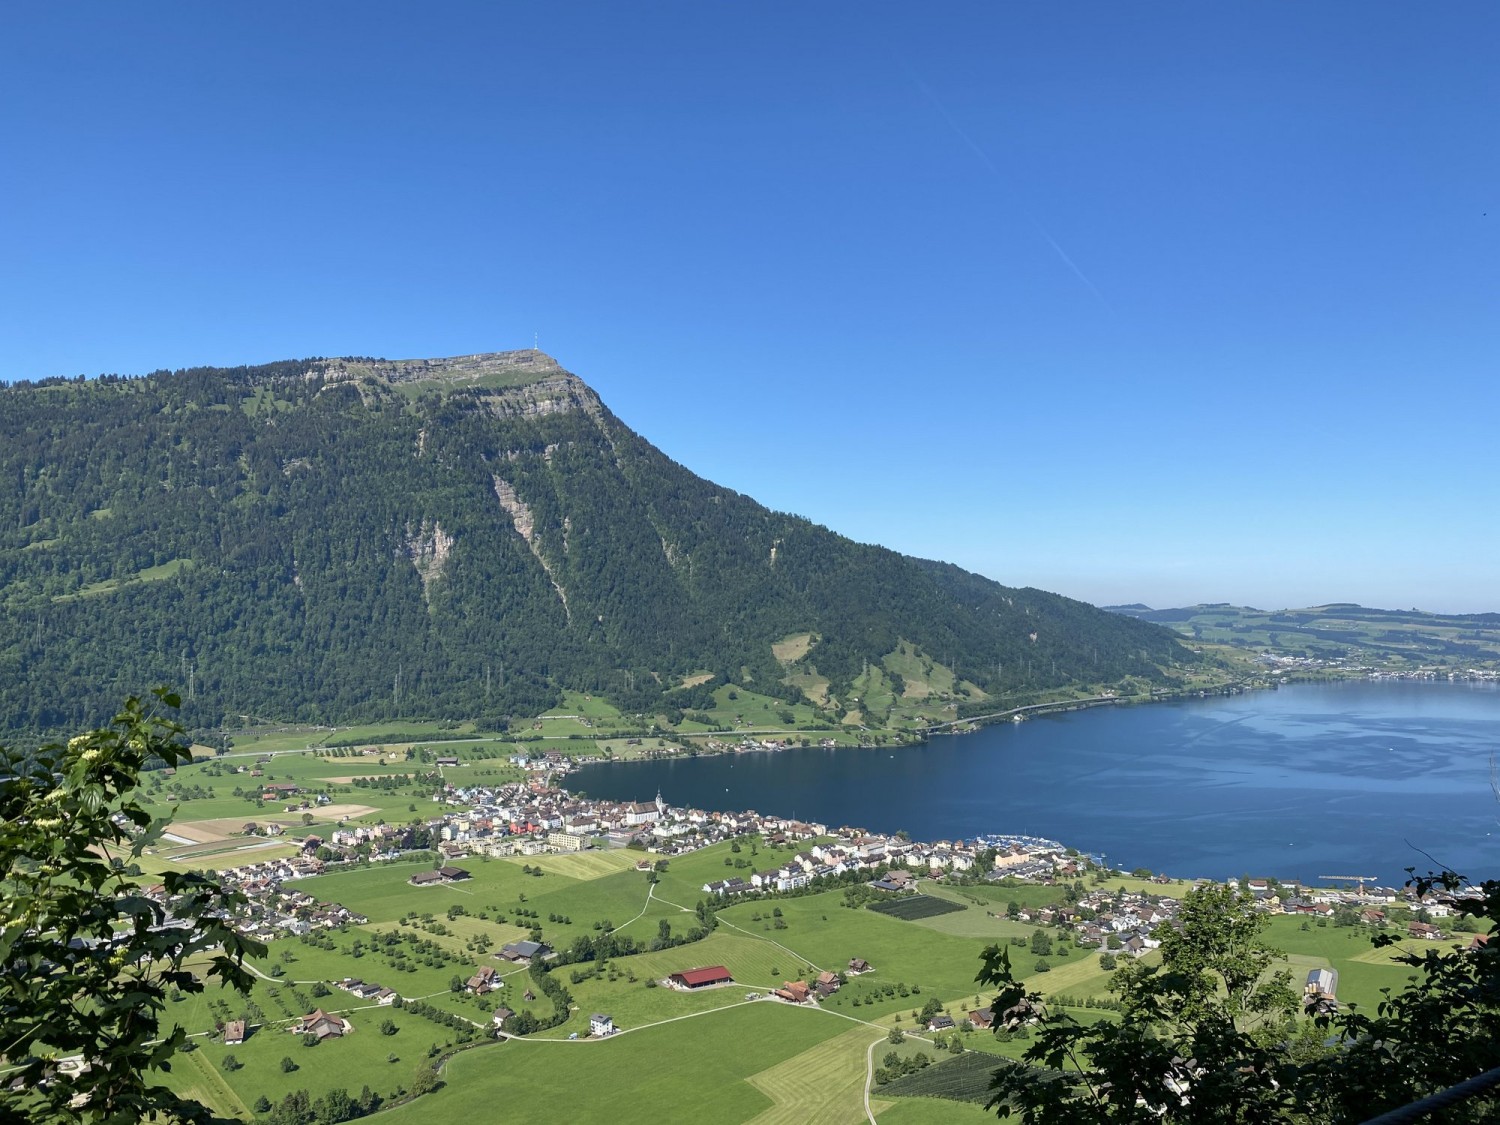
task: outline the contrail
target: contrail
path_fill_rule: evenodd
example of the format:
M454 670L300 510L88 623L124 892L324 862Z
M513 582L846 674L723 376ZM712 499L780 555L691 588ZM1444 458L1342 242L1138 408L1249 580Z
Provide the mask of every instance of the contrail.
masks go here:
M988 154L957 122L931 88L902 61L902 67L955 133L995 178L1004 185L1009 186L1008 180ZM1068 268L1096 298L1107 311L1114 315L1114 310L1098 288L1051 235L1036 216L1024 204L1018 203L1019 208L1040 235Z

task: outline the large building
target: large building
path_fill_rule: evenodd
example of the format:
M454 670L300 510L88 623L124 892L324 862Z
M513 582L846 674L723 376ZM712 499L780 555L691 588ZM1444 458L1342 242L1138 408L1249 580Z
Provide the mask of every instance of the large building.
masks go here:
M550 832L547 838L547 843L551 846L563 851L580 851L584 849L587 843L586 837L579 833L555 830Z
M667 979L675 987L686 990L694 990L732 983L733 979L727 968L720 966L712 966L691 969L674 973Z

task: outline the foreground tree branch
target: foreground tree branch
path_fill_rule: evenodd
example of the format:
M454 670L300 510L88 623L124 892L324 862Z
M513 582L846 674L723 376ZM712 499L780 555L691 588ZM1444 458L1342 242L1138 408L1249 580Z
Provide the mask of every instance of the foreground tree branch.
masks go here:
M179 726L160 712L180 705L177 696L158 688L151 707L131 697L109 726L27 754L0 748L0 870L7 872L0 890L0 1119L131 1124L144 1119L207 1120L207 1110L156 1082L186 1038L182 1027L161 1027L168 991L203 992L202 975L244 993L252 984L242 960L265 949L236 932L228 917L238 898L209 877L193 872L162 875L165 896L147 897L128 862L159 837L169 818L153 819L136 794L142 772L191 760Z

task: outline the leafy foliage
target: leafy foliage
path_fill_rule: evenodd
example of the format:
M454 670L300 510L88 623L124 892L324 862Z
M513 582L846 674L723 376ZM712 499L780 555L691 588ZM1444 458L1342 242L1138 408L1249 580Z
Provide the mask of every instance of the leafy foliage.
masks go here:
M1301 1122L1351 1125L1457 1085L1500 1065L1500 952L1490 942L1405 953L1396 959L1416 971L1406 989L1390 990L1373 1014L1352 1008L1301 1016L1286 973L1271 970L1276 956L1260 939L1265 917L1250 909L1250 896L1222 886L1192 891L1184 901L1181 930L1165 932L1159 969L1128 961L1115 971L1111 988L1120 996L1121 1020L1080 1024L1065 1013L1049 1014L1039 994L1026 992L1014 979L1005 950L986 949L979 981L1001 986L993 1005L1004 1028L1035 1024L1025 1063L1008 1063L993 1074L990 1105L1003 1117L1018 1114L1027 1125L1104 1122L1177 1123ZM1500 927L1500 882L1488 881L1457 905L1462 913ZM1443 1122L1476 1124L1495 1120L1500 1098L1489 1092L1444 1110ZM1457 891L1464 881L1445 873L1412 880L1421 895L1438 886ZM1374 943L1387 946L1395 939L1381 934Z
M207 959L208 975L243 992L251 985L241 960L264 950L221 920L237 897L198 873L168 873L162 877L168 905L148 896L125 868L166 824L152 819L134 796L142 770L154 762L170 765L190 759L177 725L130 697L111 725L25 755L5 751L0 793L0 866L8 873L0 890L0 1023L9 1070L0 1093L0 1115L9 1119L134 1123L154 1111L168 1117L197 1118L204 1110L153 1081L185 1041L183 1028L160 1026L169 992L200 993L205 985L184 965L189 958ZM158 689L158 703L175 708L177 697Z
M1335 1031L1345 1045L1336 1054L1310 1062L1307 1093L1323 1119L1341 1122L1360 1121L1454 1086L1500 1065L1500 949L1492 937L1500 926L1500 880L1487 880L1474 889L1479 893L1457 900L1461 916L1486 921L1485 939L1457 949L1450 946L1400 954L1396 959L1414 971L1415 979L1406 989L1389 992L1373 1013L1352 1010L1317 1017L1319 1029ZM1490 1122L1500 1118L1500 1098L1493 1090L1446 1112L1442 1120L1450 1123ZM1412 879L1412 884L1421 896L1434 889L1459 890L1465 881L1450 871ZM1385 933L1374 938L1377 946L1391 946L1397 939Z

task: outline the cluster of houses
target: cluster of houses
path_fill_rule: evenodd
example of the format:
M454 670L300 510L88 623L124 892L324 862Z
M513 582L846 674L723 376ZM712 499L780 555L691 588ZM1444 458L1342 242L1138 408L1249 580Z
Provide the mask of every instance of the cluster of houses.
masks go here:
M373 982L368 982L358 978L345 977L337 984L339 988L362 1000L371 1001L383 1006L391 1006L399 995L393 990Z
M1138 956L1160 946L1164 927L1179 925L1180 901L1172 897L1099 888L1084 895L1076 903L1020 908L1017 921L1068 928L1076 935L1077 944ZM1329 921L1340 915L1351 924L1384 926L1393 920L1384 907L1399 904L1409 911L1426 911L1430 917L1446 917L1455 912L1456 899L1443 893L1421 897L1389 888L1317 889L1253 878L1244 884L1255 900L1257 909L1271 914L1298 915ZM1328 1011L1337 1007L1337 973L1327 969L1311 970L1304 987L1304 1002L1311 1008ZM1408 937L1420 940L1445 940L1450 936L1431 923L1413 919L1403 923ZM971 1022L977 1027L982 1025L970 1012ZM1473 944L1482 944L1480 934Z
M1084 895L1075 905L1059 904L1040 907L1021 907L1015 920L1032 924L1064 927L1074 931L1078 944L1090 947L1107 947L1113 951L1138 956L1159 946L1158 927L1175 923L1181 905L1178 899L1144 893L1098 889Z
M317 930L364 924L369 918L336 902L324 901L286 885L289 881L320 872L321 864L314 871L294 858L266 861L220 871L224 885L240 892L247 899L235 916L237 930L259 941L270 941L279 937L304 935ZM154 884L146 888L145 895L164 906L171 906L164 884Z
M1459 914L1460 895L1444 891L1430 892L1419 897L1414 890L1360 885L1353 889L1307 888L1294 883L1281 884L1269 879L1249 879L1245 885L1261 909L1271 913L1306 916L1315 919L1333 920L1342 916L1352 923L1382 928L1398 921L1387 907L1400 907L1403 912L1422 916L1408 918L1402 924L1409 938L1436 941L1449 939L1450 935L1433 922Z
M770 997L794 1004L808 1004L830 997L839 991L847 976L853 976L872 971L872 967L865 959L855 957L849 960L846 974L838 974L828 971L821 971L812 981L784 981L781 987L770 991Z
M1068 857L1061 847L1046 841L999 850L986 848L974 842L914 842L898 836L873 835L841 828L832 841L815 843L776 868L756 872L745 878L736 876L703 884L703 892L723 897L770 891L791 891L807 885L817 877L842 875L851 871L885 870L883 876L869 884L879 890L898 892L911 889L919 877L975 871L987 851L995 854L986 877L1025 874L1066 877L1078 871L1075 858Z

